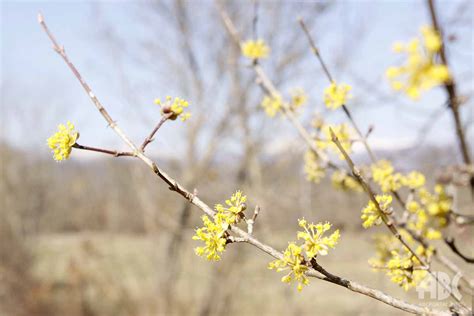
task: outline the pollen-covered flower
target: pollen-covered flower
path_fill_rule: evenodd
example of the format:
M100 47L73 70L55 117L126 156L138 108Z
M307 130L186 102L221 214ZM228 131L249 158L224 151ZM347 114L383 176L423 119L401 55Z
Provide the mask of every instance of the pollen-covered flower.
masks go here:
M227 242L227 238L229 235L227 231L230 227L230 225L235 224L240 220L246 207L245 203L247 198L241 191L236 191L231 197L231 198L225 201L226 207L218 203L215 207L216 212L212 219L212 221L207 215L202 216L204 227L196 229L196 233L193 237L193 240L200 240L204 242L205 246L195 248L195 251L198 256L206 257L206 259L216 261L220 260L220 254L224 252Z
M332 130L343 148L347 153L352 153L352 142L350 138L351 134L351 129L346 123L334 125L324 124L321 128L322 134L320 138L316 141L316 145L323 150L330 148L336 153L338 154L340 159L344 161L344 157L337 146L333 141L331 131Z
M302 291L303 285L308 285L309 281L305 274L308 269L305 259L302 253L302 247L298 246L294 243L289 243L288 248L284 251L283 258L275 260L269 263L268 268L271 269L275 269L277 272L289 270L288 274L282 277L281 281L286 283L290 283L293 281L299 282L297 287L298 291Z
M383 215L373 201L369 201L368 205L362 210L361 218L364 222L363 223L363 228L368 228L382 223L382 217ZM389 210L392 200L392 195L378 195L375 197L382 212L390 211Z
M261 105L265 111L268 116L273 117L280 111L283 105L282 102L283 102L281 97L279 96L272 97L268 96L265 96L261 104Z
M57 132L47 139L48 146L53 152L53 156L56 161L61 161L69 158L73 146L76 142L79 136L79 134L75 129L74 125L68 121L66 125L60 124L58 126L58 132Z
M363 189L359 182L352 177L350 176L344 171L343 171L338 170L333 173L331 178L332 182L332 185L337 189L339 189L345 191L352 191L361 192L364 190Z
M299 231L297 235L297 239L302 239L305 241L304 245L305 253L309 259L316 257L318 255L324 256L328 254L328 249L335 247L340 237L339 229L335 231L329 236L323 237L324 233L331 229L331 224L327 222L314 224L312 223L308 224L306 220L300 219L298 222L299 226L305 230L303 231Z
M336 109L340 107L346 103L348 99L352 97L350 94L351 86L343 83L338 85L336 82L332 82L329 87L324 90L324 102L327 108L332 109Z
M243 195L241 191L236 191L231 197L231 198L225 201L226 206L219 204L216 205L215 208L218 214L222 214L225 221L230 225L239 222L246 208L245 202L247 201L247 196Z
M446 65L436 63L436 55L440 50L442 46L442 41L440 36L432 27L423 27L421 30L421 41L417 38L413 39L407 44L397 42L394 46L394 51L398 53L403 53L407 55L407 59L406 63L399 67L389 67L386 72L386 76L390 81L393 89L405 92L411 98L416 100L420 97L421 91L425 91L437 86L445 83L452 79L449 70Z
M296 88L291 91L291 103L290 105L292 110L295 110L301 107L306 104L308 98L305 92L302 88Z
M201 217L204 225L204 227L197 229L194 236L191 238L194 240L200 240L204 242L205 246L195 248L195 253L199 256L206 257L207 260L211 260L216 261L220 260L220 254L225 251L226 239L225 235L226 231L226 227L222 225L219 221L213 221L207 216L205 215Z
M266 44L264 40L260 39L256 40L248 40L242 44L242 48L241 49L244 56L251 59L258 59L265 58L269 55L270 51L270 49Z
M320 160L314 151L310 149L305 153L304 158L304 171L306 175L307 180L315 183L319 183L324 177L326 172L320 161Z
M159 99L155 99L155 104L159 105L163 114L167 114L172 113L172 115L168 118L171 120L175 120L178 116L183 122L191 117L191 113L183 111L189 106L189 102L183 99L178 97L172 98L171 96L167 96L165 102L163 102Z

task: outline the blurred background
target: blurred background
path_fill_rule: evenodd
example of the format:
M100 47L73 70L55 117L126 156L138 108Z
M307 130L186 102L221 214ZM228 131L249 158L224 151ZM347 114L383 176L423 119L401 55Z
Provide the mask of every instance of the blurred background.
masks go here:
M283 249L296 233L297 219L303 216L311 221L331 221L343 233L339 247L321 263L330 271L415 302L417 295L392 285L383 273L373 273L366 262L373 254L371 235L362 229L359 210L366 204L366 196L333 190L328 179L317 185L306 181L303 171L304 144L287 120L267 117L259 105L263 96L252 71L223 26L214 1L80 1L64 3L55 1L1 1L0 216L0 315L308 315L318 311L332 315L400 314L396 309L342 288L314 280L302 293L280 282L281 275L265 268L271 258L248 245L229 246L220 262L212 264L194 255L192 238L201 213L173 193L142 164L130 158L116 158L74 150L69 162L55 163L45 142L59 123L73 122L80 133L81 144L120 150L126 149L98 113L37 24L37 12L42 12L49 26L70 57L114 119L134 141L141 142L160 118L160 111L152 100L170 95L188 99L193 116L187 123L167 122L147 150L157 163L190 190L197 187L200 197L210 205L222 202L238 188L248 194L250 210L257 204L262 208L254 234L278 249ZM396 40L407 41L417 35L422 25L431 23L425 1L322 1L318 2L238 1L223 3L245 40L253 37L252 21L258 8L257 34L271 46L271 57L261 63L282 92L287 94L294 88L304 88L310 99L299 117L308 128L315 112L334 124L345 121L342 111L327 112L321 98L327 83L296 20L303 16L335 78L353 86L353 99L348 104L363 132L374 126L369 142L379 158L390 158L401 171L417 169L428 174L431 185L446 167L462 162L444 89L435 87L416 102L392 91L384 77L386 68L401 61L390 47ZM457 81L459 94L468 100L460 109L469 142L473 148L473 5L472 1L436 1L440 23L444 28L450 67ZM473 206L467 188L457 188L459 211L470 212ZM463 249L472 249L472 230L455 231ZM356 163L368 162L362 146L354 147Z

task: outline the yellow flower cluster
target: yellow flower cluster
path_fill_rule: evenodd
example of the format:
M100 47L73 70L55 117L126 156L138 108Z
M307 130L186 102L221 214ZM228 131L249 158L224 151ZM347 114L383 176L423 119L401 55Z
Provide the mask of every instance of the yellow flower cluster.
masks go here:
M238 191L232 195L230 199L225 202L228 207L225 207L218 203L215 208L216 212L212 220L206 215L202 216L202 219L204 226L197 229L192 239L195 240L200 240L204 242L205 246L195 248L195 253L199 256L206 257L206 259L216 261L220 260L220 254L224 252L227 241L228 234L227 231L229 229L230 225L238 223L243 216L243 212L245 209L246 196L240 191Z
M339 189L345 191L352 191L361 192L364 190L363 189L359 182L352 177L350 176L344 171L336 170L332 175L332 185L337 189Z
M60 161L68 159L72 150L72 147L76 142L79 136L79 134L75 129L74 125L68 121L66 125L60 124L58 126L58 131L46 140L50 149L52 149L54 159L59 162Z
M265 111L268 116L273 117L280 111L283 105L282 97L278 96L275 97L265 96L261 104L261 105Z
M321 127L321 129L323 136L317 140L316 139L316 144L321 150L325 150L329 148L333 150L333 152L338 154L341 160L344 160L344 156L340 152L340 151L336 145L332 140L331 132L331 128L338 139L344 149L348 153L352 153L352 142L350 138L351 134L351 130L347 124L343 123L343 124L334 125L324 124Z
M195 253L199 256L206 256L206 259L216 261L220 260L220 254L225 251L226 239L226 231L228 227L226 223L224 224L221 216L215 216L214 221L210 220L208 216L205 215L201 217L204 225L204 227L197 229L194 236L191 238L194 240L200 240L204 242L205 246L195 248Z
M391 82L393 89L403 91L412 99L418 99L420 96L420 91L427 90L447 82L451 79L449 70L446 65L436 63L435 59L436 55L440 50L442 46L442 40L438 33L431 27L423 27L421 30L421 41L417 38L413 39L407 44L399 43L395 43L394 48L395 52L400 53L405 53L408 57L406 63L399 67L389 67L386 72L386 75Z
M346 104L347 100L351 98L350 91L352 88L351 86L343 83L339 85L335 82L332 82L324 91L324 102L327 108L335 110L345 104Z
M231 198L225 201L226 207L221 204L216 204L215 209L218 213L223 215L227 224L231 225L232 224L237 223L242 219L243 211L245 211L247 198L241 191L236 191L231 197Z
M304 105L306 104L308 97L304 90L301 88L295 88L290 92L291 98L291 102L290 106L292 110L296 110L300 108Z
M318 183L324 178L326 172L324 167L322 166L320 161L318 157L314 152L314 151L310 149L305 153L304 158L304 172L306 175L307 180L311 182Z
M319 255L323 256L327 255L329 248L334 248L339 240L340 236L339 230L334 231L330 236L323 237L324 233L331 229L331 223L326 223L308 224L306 220L300 219L297 224L305 230L297 232L297 238L305 241L302 245L298 245L294 242L290 242L286 250L284 251L283 258L275 260L269 263L268 268L274 269L278 272L282 271L289 270L288 274L283 277L280 281L287 283L294 281L298 282L297 290L302 291L303 285L308 285L309 281L305 274L309 268L308 265L311 260Z
M375 225L380 225L382 222L382 218L384 215L380 212L378 208L373 201L369 201L368 205L362 210L361 218L363 221L363 228L367 228L371 227ZM376 200L382 211L385 212L389 211L390 206L392 202L392 195L376 195Z
M445 227L448 223L447 218L452 205L452 199L446 193L444 189L441 185L436 185L435 188L434 193L430 193L425 187L421 188L417 193L414 200L407 203L407 208L410 213L407 222L407 228L416 234L424 238L432 240L441 239L442 236L441 229Z
M300 219L298 223L300 227L306 231L299 231L297 235L298 240L301 239L305 240L304 246L306 254L308 258L314 258L318 255L324 256L328 254L328 249L335 247L340 237L339 229L335 231L328 237L323 237L324 233L331 229L331 224L327 222L323 224L322 223L314 224L312 223L308 224L306 220Z
M281 281L285 283L291 283L294 279L294 281L298 282L297 290L301 291L304 285L308 285L309 281L305 274L308 269L303 255L301 246L298 246L294 243L289 243L288 247L284 252L282 259L278 259L274 261L269 263L268 268L270 269L274 269L278 272L282 271L289 270L288 274L282 277Z
M173 98L170 96L166 96L166 100L167 101L163 102L159 99L155 99L155 104L159 105L162 110L162 114L167 114L172 113L169 119L174 121L178 116L183 122L191 117L191 113L183 111L189 106L189 102L181 98L177 97Z
M425 278L427 274L426 270L423 270L419 261L409 252L407 248L402 245L398 242L397 238L392 235L382 234L374 236L374 241L376 249L376 257L369 260L369 264L375 269L384 269L392 281L407 290L418 285ZM429 261L433 253L433 248L426 248L421 245L417 246L417 242L406 231L402 229L400 233L404 239L412 248L416 246L415 253L426 261Z
M264 40L260 39L258 40L248 40L242 44L241 48L242 54L246 57L250 59L258 59L265 58L269 55L270 51L270 49L266 44Z
M390 161L386 160L381 160L371 165L372 176L372 180L380 186L381 190L385 193L399 190L403 185L411 189L418 189L422 187L425 183L425 179L424 175L420 173L415 171L411 172L406 175L396 172L394 172L394 169Z

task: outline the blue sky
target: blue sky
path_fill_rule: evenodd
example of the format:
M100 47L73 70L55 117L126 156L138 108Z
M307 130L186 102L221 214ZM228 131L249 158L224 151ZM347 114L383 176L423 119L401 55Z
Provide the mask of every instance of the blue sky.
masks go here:
M39 148L41 153L47 152L44 143L56 124L70 119L80 126L81 138L90 140L95 145L119 146L120 142L106 126L75 79L61 60L53 51L50 43L38 25L36 16L39 11L43 13L49 26L95 92L127 132L137 140L148 132L148 128L142 127L140 119L144 113L147 118L160 114L145 104L132 104L123 97L113 56L98 34L98 27L105 19L123 38L139 36L141 27L132 16L136 10L136 4L129 2L88 2L2 1L1 6L1 78L2 96L1 103L2 140L20 147ZM423 1L340 1L329 14L329 18L337 19L320 44L324 56L331 63L333 50L344 48L351 56L351 62L348 70L340 74L340 80L349 82L353 86L355 98L351 104L358 122L365 128L373 123L376 127L372 140L374 146L386 149L407 146L415 139L418 129L430 114L437 110L445 99L444 90L436 89L424 95L421 101L416 103L392 93L383 77L384 70L399 60L390 50L391 43L397 40L406 40L415 36L422 25L429 22L426 8ZM472 94L473 44L472 4L469 4L466 22L447 29L448 33L456 35L457 41L449 45L449 54L454 74L460 77L459 89L462 94ZM427 143L453 147L457 151L451 117L446 111L434 128L427 136ZM314 95L321 94L323 81L314 78L320 75L316 65L308 64L308 79L300 84ZM442 1L438 4L441 23L450 22L461 2L455 1ZM362 44L353 49L354 37L353 27L358 25L364 20L366 29ZM158 86L156 90L144 92L140 99L144 103L158 96L170 94L166 86ZM127 75L132 82L147 81L141 69L129 69ZM160 150L171 155L177 155L176 146L171 142L159 140ZM377 85L377 92L372 92L354 78L353 72L372 85ZM472 117L473 100L463 108L463 118ZM178 127L165 127L162 133L166 135L174 135ZM287 27L298 27L291 17ZM386 94L388 98L378 98L379 93ZM124 60L125 65L131 66L133 62ZM474 133L471 128L469 134L471 140ZM335 114L335 120L341 120L339 116ZM252 5L249 1L242 5ZM162 77L170 75L163 72Z

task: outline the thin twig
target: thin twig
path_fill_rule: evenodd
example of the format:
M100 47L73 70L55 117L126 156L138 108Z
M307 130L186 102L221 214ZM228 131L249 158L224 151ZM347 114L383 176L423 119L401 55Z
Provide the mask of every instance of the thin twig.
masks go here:
M471 264L474 263L474 258L470 258L465 255L461 253L457 246L456 246L454 238L444 238L444 240L445 242L452 251L466 262Z
M164 114L163 114L160 120L153 130L152 131L149 136L146 137L144 141L140 147L140 149L143 153L145 150L146 146L154 140L154 136L160 128L174 113L172 112Z
M317 58L325 73L327 78L330 83L334 83L333 77L331 76L330 72L323 59L305 23L301 17L298 20L307 38L312 51ZM343 104L342 107L345 114L351 123L356 132L358 136L361 140L366 150L367 151L372 162L374 162L377 160L367 141L367 137L363 135L361 131L349 110L345 104Z
M75 143L73 146L73 148L90 151L98 152L108 154L116 157L125 156L135 157L136 155L132 152L127 152L112 150L105 149L88 146L77 144L79 143Z
M48 29L44 21L43 17L39 15L39 22L53 43L55 50L59 53L86 91L94 104L105 119L124 142L136 153L136 157L141 160L152 169L154 173L170 186L170 189L176 192L191 203L196 206L209 216L214 216L215 212L204 202L198 197L188 191L183 187L174 179L161 170L154 162L138 150L138 149L126 136L112 119L105 109L100 103L82 78L77 70L68 59L63 48L61 49ZM347 288L352 291L371 297L401 310L415 314L436 315L449 315L449 313L441 311L429 309L425 307L408 303L390 296L378 290L361 285L353 281L342 279L339 281L322 276L315 270L309 270L306 275L340 285ZM246 239L246 242L277 259L283 259L283 254L270 246L261 242L236 226L231 226L231 231L240 237Z

